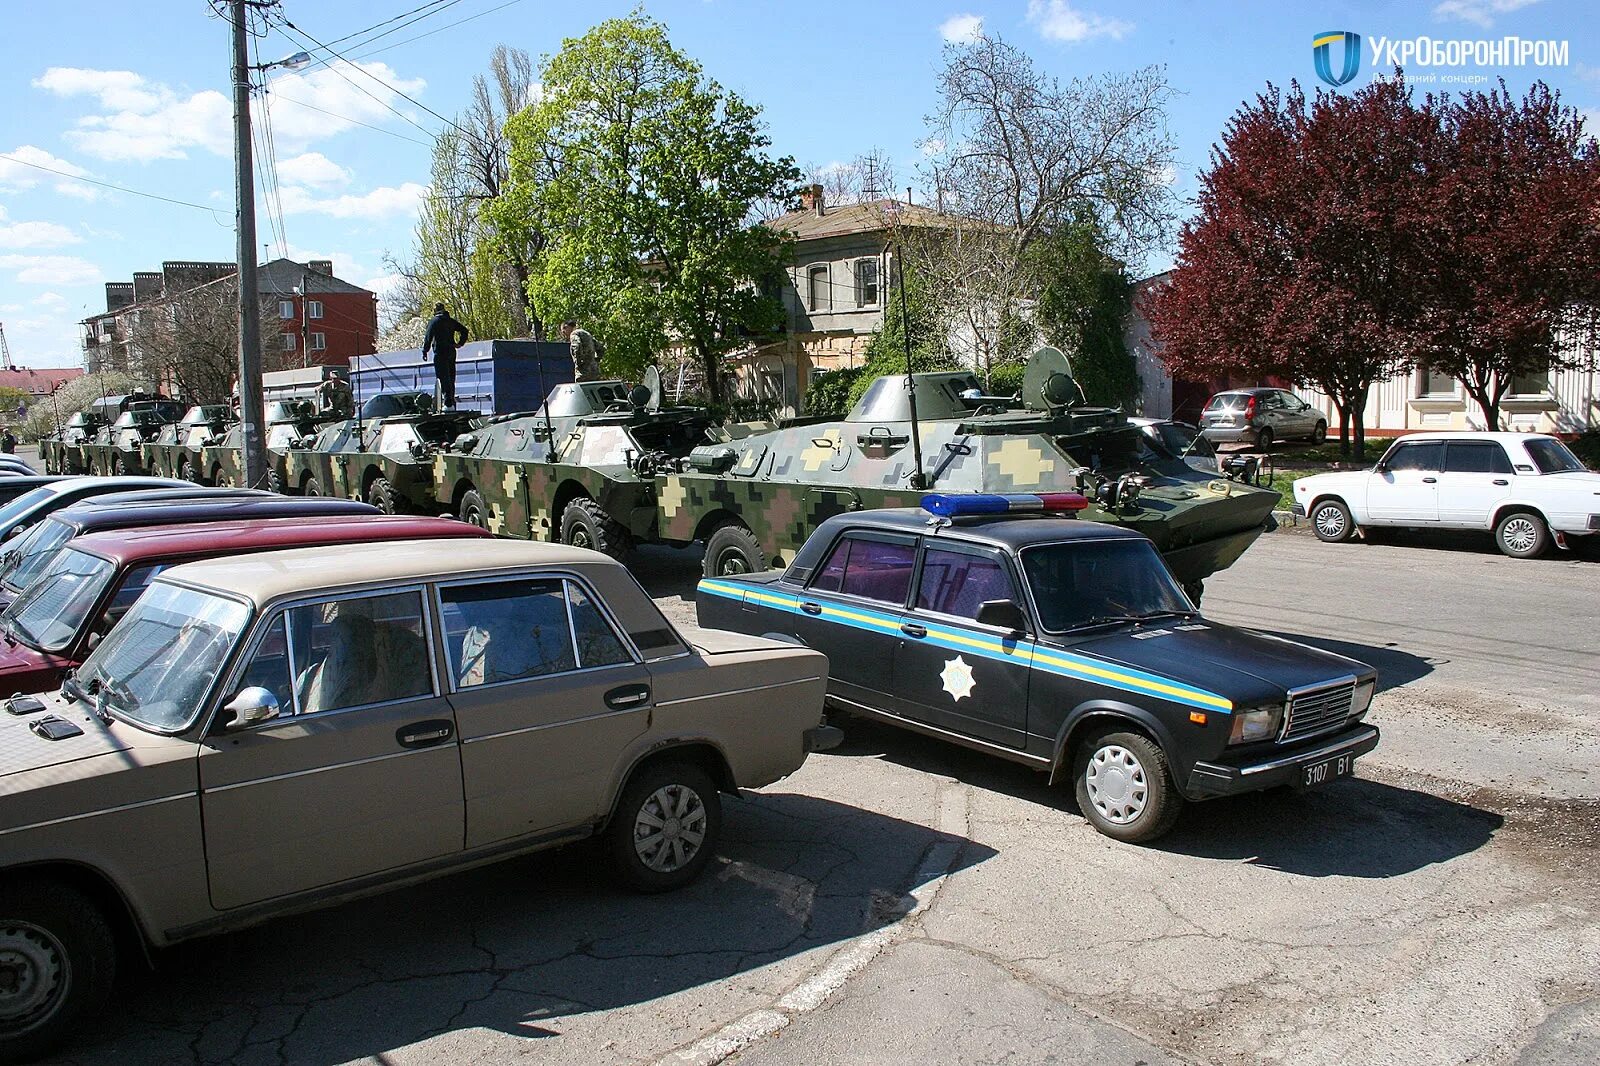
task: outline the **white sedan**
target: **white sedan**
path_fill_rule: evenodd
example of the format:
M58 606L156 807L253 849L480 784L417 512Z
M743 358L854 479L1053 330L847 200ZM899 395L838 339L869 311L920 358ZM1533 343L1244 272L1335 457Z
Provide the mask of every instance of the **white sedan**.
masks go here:
M1525 559L1542 555L1553 541L1564 549L1579 539L1600 534L1600 473L1589 471L1561 441L1549 435L1504 432L1420 434L1398 438L1373 469L1308 476L1294 481L1294 513L1308 516L1318 538L1332 542L1348 540L1363 526L1393 526L1493 531L1499 549L1507 555Z

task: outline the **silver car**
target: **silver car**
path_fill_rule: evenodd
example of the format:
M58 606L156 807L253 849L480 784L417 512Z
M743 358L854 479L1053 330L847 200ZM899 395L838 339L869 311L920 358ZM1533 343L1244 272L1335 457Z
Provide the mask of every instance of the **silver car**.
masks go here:
M1206 439L1214 443L1249 443L1264 451L1269 450L1275 441L1304 438L1318 445L1326 439L1328 424L1323 412L1286 390L1262 387L1224 391L1212 396L1203 410L1200 421L1201 430Z

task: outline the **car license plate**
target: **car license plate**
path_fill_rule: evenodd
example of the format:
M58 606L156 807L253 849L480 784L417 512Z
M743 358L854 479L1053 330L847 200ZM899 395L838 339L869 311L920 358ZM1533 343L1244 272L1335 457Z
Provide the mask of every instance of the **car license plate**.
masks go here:
M1214 417L1213 424L1220 426L1232 426L1234 423L1234 419L1230 416Z
M1328 759L1301 766L1300 786L1304 788L1311 788L1321 786L1339 778L1350 776L1353 772L1355 756L1347 753Z

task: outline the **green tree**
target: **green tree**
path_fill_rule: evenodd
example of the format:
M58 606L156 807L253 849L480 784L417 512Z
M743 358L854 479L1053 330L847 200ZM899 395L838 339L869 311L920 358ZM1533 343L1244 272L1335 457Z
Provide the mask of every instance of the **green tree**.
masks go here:
M1034 246L1032 267L1041 287L1034 311L1037 324L1046 341L1070 355L1075 376L1089 403L1102 406L1126 406L1138 395L1139 382L1134 361L1125 344L1123 326L1131 308L1133 287L1120 262L1106 252L1104 239L1093 219L1083 218L1052 231Z
M907 349L909 340L911 371L920 372L962 369L951 349L940 306L923 274L912 267L897 273L886 295L882 328L869 339L865 349L865 361L851 381L846 411L857 402L876 378L886 375L907 373Z
M778 328L783 315L771 281L781 259L783 237L752 222L753 209L766 199L791 198L800 173L789 158L772 159L759 110L706 76L699 64L671 45L664 25L639 12L610 20L569 41L540 68L541 99L509 120L510 174L502 195L484 211L504 240L527 232L547 235L531 265L527 288L536 313L546 321L579 318L606 343L609 369L623 371L639 367L676 339L696 355L713 402L724 399L719 358L748 336Z

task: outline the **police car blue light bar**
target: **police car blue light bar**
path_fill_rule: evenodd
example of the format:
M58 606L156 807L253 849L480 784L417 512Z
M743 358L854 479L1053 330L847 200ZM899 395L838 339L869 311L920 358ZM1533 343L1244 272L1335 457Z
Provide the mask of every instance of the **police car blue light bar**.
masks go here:
M1088 508L1089 500L1081 494L1072 491L1034 494L932 493L922 496L921 507L934 516L946 518L973 515L1019 513L1074 512Z

